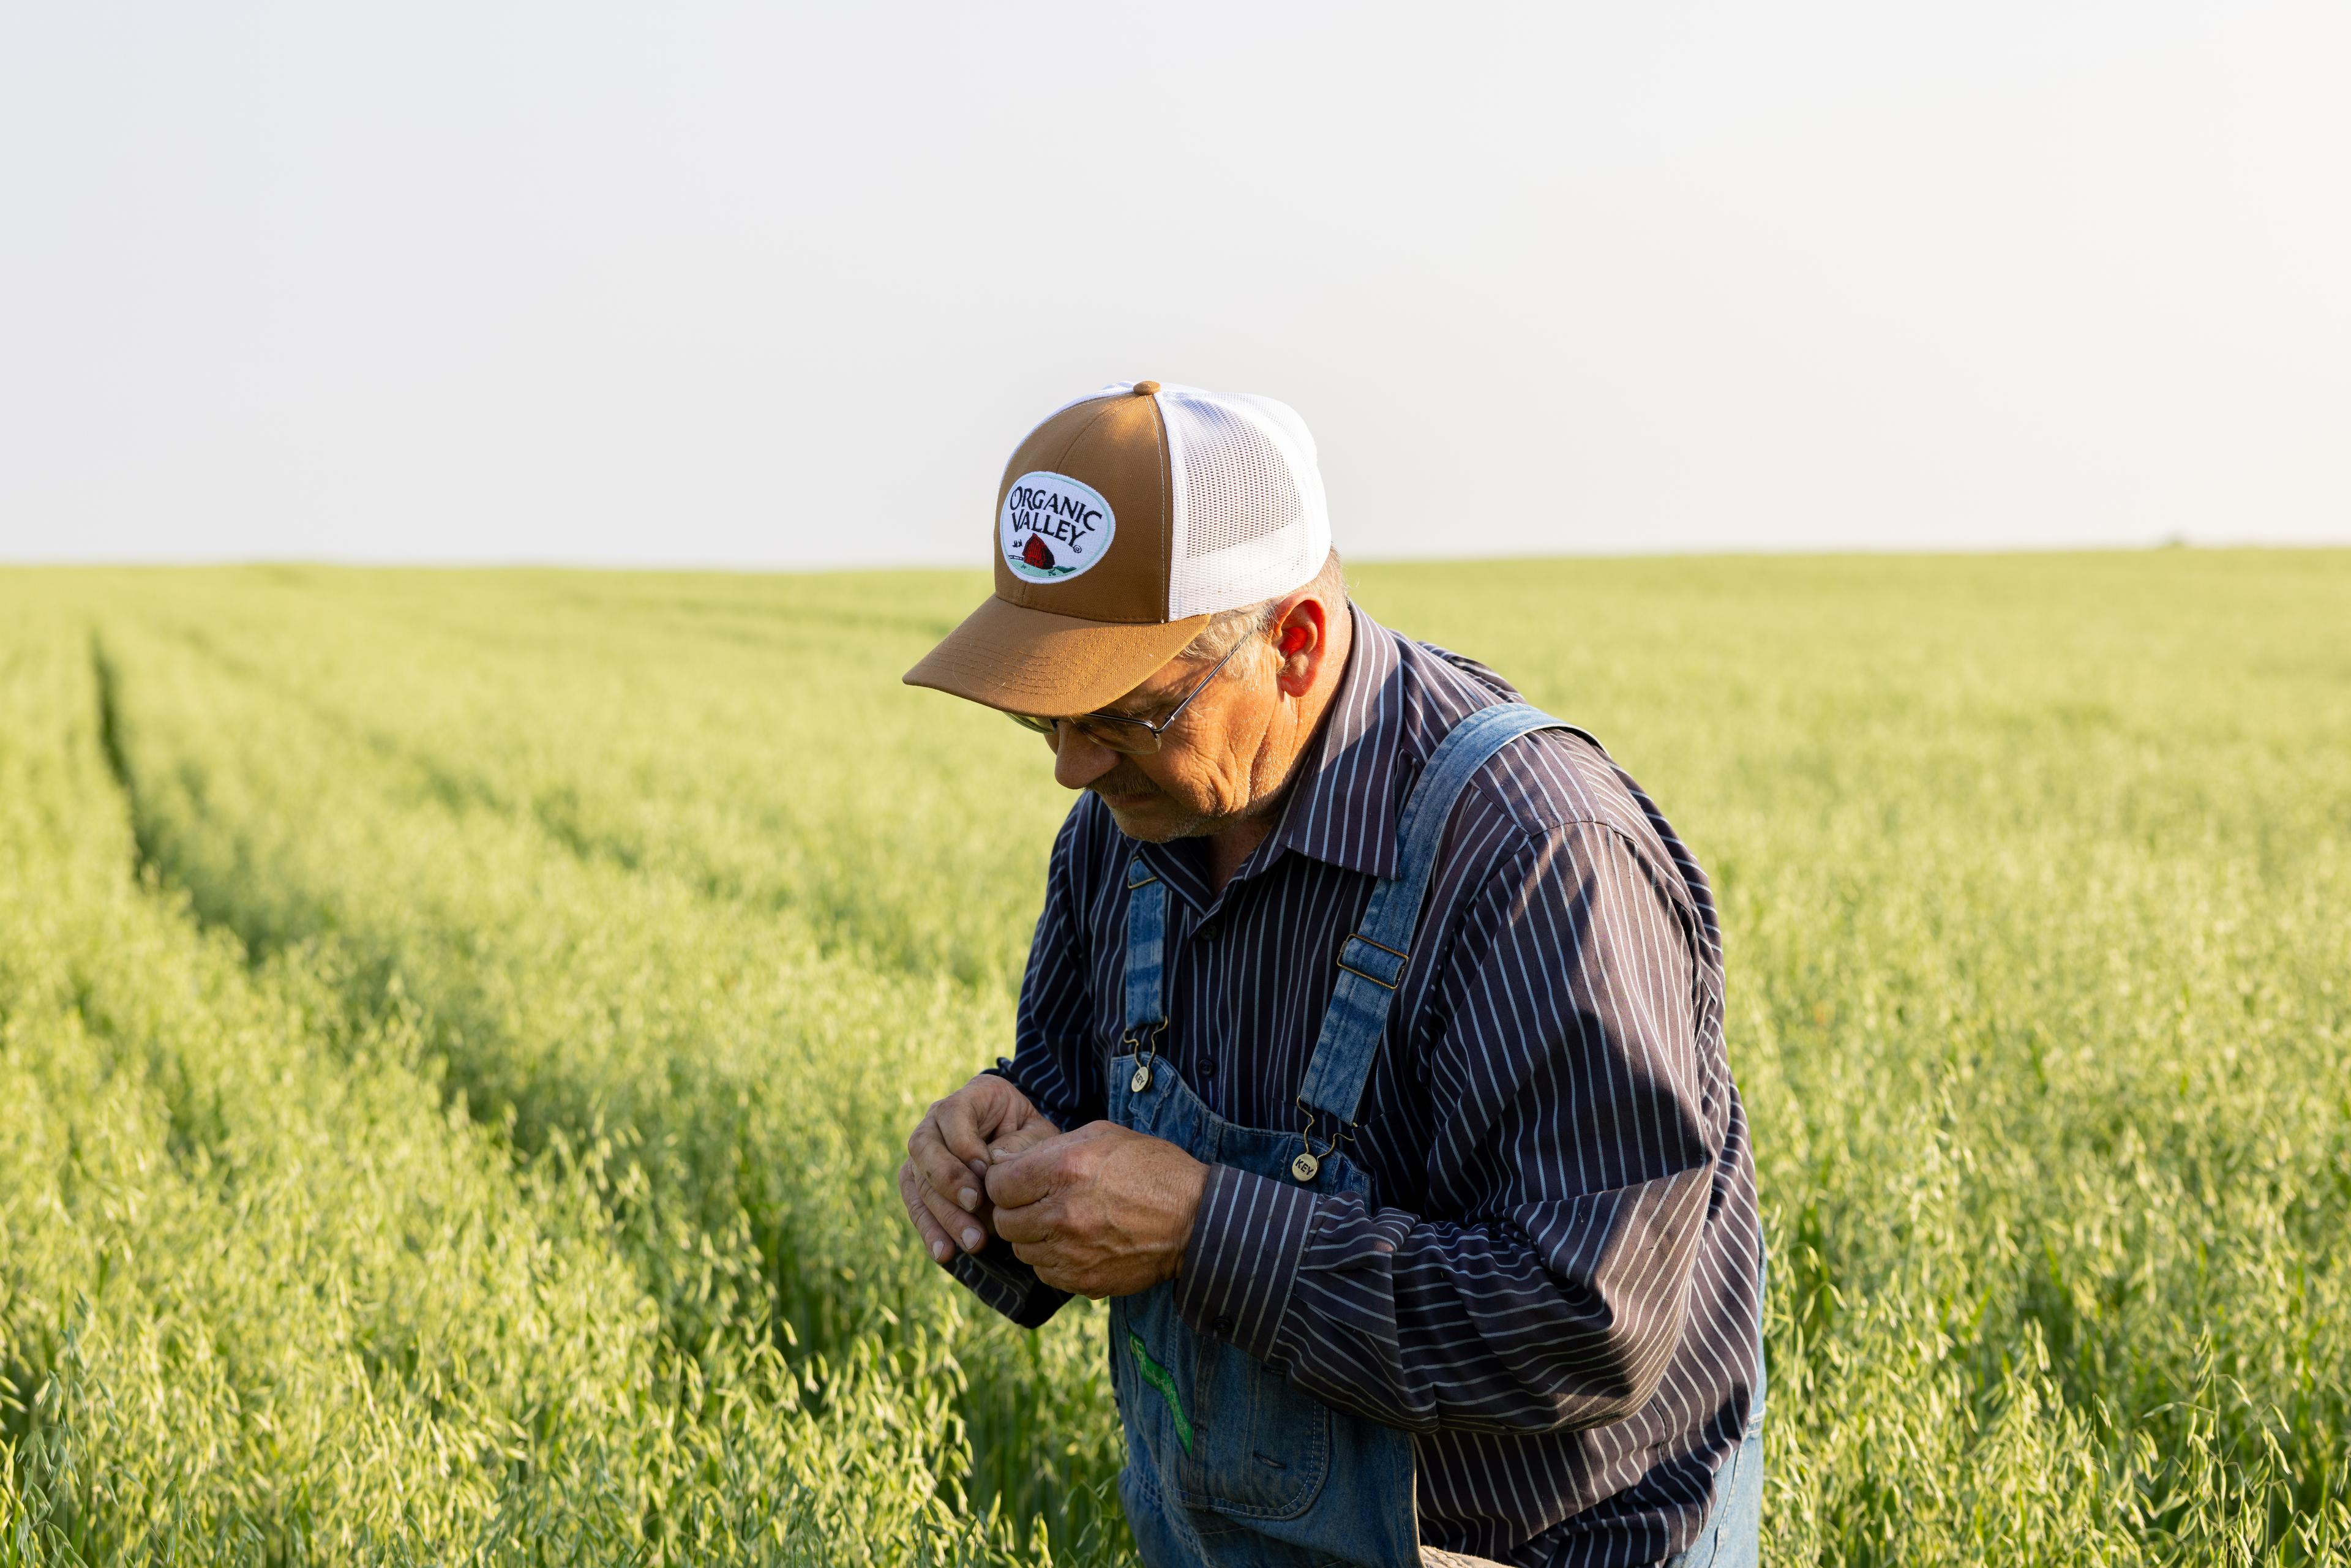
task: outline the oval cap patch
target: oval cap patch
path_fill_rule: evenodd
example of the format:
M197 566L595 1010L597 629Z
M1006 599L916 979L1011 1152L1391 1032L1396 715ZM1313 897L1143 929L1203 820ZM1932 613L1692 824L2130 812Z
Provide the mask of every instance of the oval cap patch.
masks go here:
M1108 502L1093 488L1067 476L1050 471L1034 471L1016 478L1005 496L999 517L999 548L1015 576L1030 582L1056 582L1081 574L1102 559L1115 534L1115 517Z

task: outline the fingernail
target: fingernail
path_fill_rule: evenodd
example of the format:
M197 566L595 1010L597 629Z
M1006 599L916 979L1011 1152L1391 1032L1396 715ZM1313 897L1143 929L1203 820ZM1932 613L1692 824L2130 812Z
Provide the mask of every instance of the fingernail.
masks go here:
M945 1263L948 1250L948 1245L944 1241L935 1241L930 1248L935 1262Z
M979 1248L983 1239L980 1231L976 1228L967 1228L963 1233L963 1241L967 1249L976 1250Z
M960 1191L958 1197L963 1207L968 1211L976 1212L978 1197L977 1192L968 1187Z
M967 1162L967 1166L974 1171L975 1175L985 1176L987 1162L982 1159L976 1158Z

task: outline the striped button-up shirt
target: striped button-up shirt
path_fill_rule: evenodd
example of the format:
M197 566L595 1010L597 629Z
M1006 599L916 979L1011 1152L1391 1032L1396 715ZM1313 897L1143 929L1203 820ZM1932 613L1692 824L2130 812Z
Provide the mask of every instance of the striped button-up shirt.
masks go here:
M1478 772L1453 814L1349 1153L1371 1176L1371 1196L1318 1194L1229 1167L1213 1167L1176 1285L1179 1312L1196 1331L1228 1340L1328 1406L1414 1433L1421 1531L1426 1544L1532 1565L1649 1563L1687 1545L1707 1512L1713 1473L1742 1437L1758 1380L1761 1248L1747 1121L1725 1057L1719 926L1707 878L1653 802L1595 744L1549 730L1513 742ZM1105 1061L1122 1031L1127 868L1139 855L1169 888L1165 982L1169 1025L1157 1048L1217 1114L1245 1126L1288 1128L1335 977L1334 954L1397 859L1396 818L1416 772L1456 720L1515 692L1484 666L1382 629L1358 608L1342 687L1266 838L1221 890L1210 885L1200 841L1145 845L1124 836L1096 797L1081 795L1058 834L1005 1073L1064 1130L1105 1115ZM1025 1325L1041 1322L1064 1301L998 1242L954 1270L984 1301Z

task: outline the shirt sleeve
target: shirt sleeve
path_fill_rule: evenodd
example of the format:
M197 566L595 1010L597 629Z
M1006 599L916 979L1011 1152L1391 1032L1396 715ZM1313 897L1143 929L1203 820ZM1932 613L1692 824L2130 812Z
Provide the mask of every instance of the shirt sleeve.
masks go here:
M1092 798L1081 795L1057 835L1048 871L1046 898L1032 940L1017 1015L1014 1054L990 1069L1009 1080L1062 1132L1102 1117L1107 1101L1097 1051L1090 1050L1091 969L1081 913L1076 902L1077 866L1085 848L1084 815ZM952 1275L988 1306L1024 1327L1039 1327L1055 1313L1070 1296L1041 1282L1007 1243L997 1238L977 1254L957 1254L949 1264Z
M1523 840L1488 881L1465 920L1429 1000L1443 1026L1426 1046L1426 1091L1437 1098L1456 1190L1433 1194L1452 1218L1369 1206L1361 1195L1321 1195L1228 1166L1214 1169L1176 1282L1177 1308L1196 1331L1228 1339L1322 1402L1395 1427L1529 1433L1619 1421L1648 1402L1679 1343L1710 1194L1713 1165L1728 1134L1727 1085L1700 1061L1692 918L1631 843L1607 827L1576 822Z

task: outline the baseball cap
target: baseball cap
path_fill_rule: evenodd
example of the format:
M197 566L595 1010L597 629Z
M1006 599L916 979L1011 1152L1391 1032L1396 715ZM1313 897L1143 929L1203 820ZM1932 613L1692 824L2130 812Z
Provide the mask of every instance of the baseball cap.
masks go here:
M1144 381L1113 385L1056 409L1021 441L1002 474L991 530L995 593L903 678L1007 711L1061 717L1097 709L1131 691L1186 646L1215 613L1274 599L1313 580L1332 549L1327 508L1312 438L1294 410L1271 399Z

